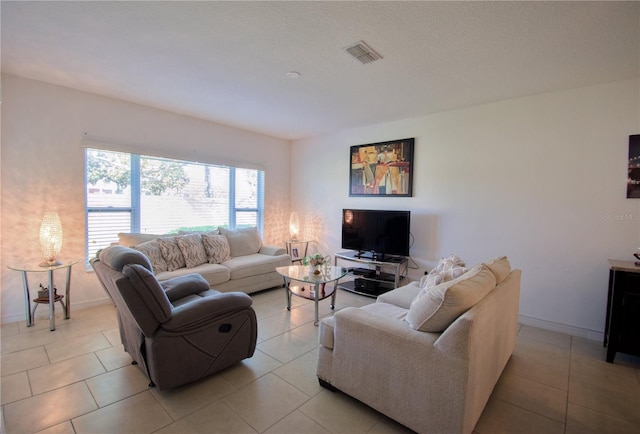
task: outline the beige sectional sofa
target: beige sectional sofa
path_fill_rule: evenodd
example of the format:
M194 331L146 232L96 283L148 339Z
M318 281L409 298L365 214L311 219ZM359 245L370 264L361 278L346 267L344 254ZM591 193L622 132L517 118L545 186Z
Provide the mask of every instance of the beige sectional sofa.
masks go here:
M334 316L323 319L320 324L317 375L323 387L341 390L411 429L421 433L471 433L515 346L518 316L521 270L512 270L506 256L458 273L449 273L450 280L438 279L437 274L381 295L375 303L359 308L349 307L336 312ZM425 286L427 278L433 281L431 286Z
M169 235L126 233L119 233L119 244L138 250L148 257L152 265L154 274L158 280L162 281L192 273L198 273L209 283L210 287L222 292L238 291L248 293L283 285L283 278L275 271L275 267L291 265L291 258L282 247L264 245L256 228L246 228L232 231L219 227L217 231L182 233Z

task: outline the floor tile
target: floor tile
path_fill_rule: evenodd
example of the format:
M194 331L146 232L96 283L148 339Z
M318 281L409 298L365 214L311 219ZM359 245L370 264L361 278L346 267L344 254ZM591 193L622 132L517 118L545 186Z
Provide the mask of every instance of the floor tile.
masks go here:
M475 427L474 431L480 434L538 434L542 433L549 434L564 434L564 424L560 422L535 413L498 399L491 398L487 404L484 411Z
M314 396L324 389L319 384L316 376L317 354L314 352L308 352L301 356L273 371L273 373L309 396Z
M138 432L188 433L195 432L263 432L276 433L299 432L319 433L332 432L409 433L407 428L342 393L332 393L320 387L315 376L318 327L313 325L313 302L293 296L291 312L287 311L284 290L280 289L253 294L254 306L260 319L259 328L258 347L253 357L200 381L171 390L148 389L148 380L122 348L115 309L111 304L73 311L71 320L58 320L58 330L50 333L46 319L27 329L23 320L2 326L1 383L0 431L10 433L37 432L66 434L97 431L101 433ZM614 364L605 363L603 343L520 325L516 347L473 434L527 432L606 433L640 433L637 405L640 400L640 357L619 353ZM339 290L336 310L373 303L375 299ZM328 299L320 302L321 314L333 315Z
M36 346L38 347L0 355L2 376L9 375L19 372L47 365L50 363L46 352L44 346Z
M268 374L229 395L224 402L256 431L262 432L278 422L310 398L309 397L280 378L272 374Z
M253 357L243 360L238 364L228 368L219 374L232 384L235 388L240 388L246 385L260 377L282 366L282 363L270 356L256 348Z
M173 421L148 391L146 391L71 420L77 434L116 433L151 433L168 425Z
M131 364L133 360L129 354L124 349L123 345L121 344L94 352L99 359L107 371L109 371L123 367Z
M36 434L76 434L70 421L66 421L64 422L49 428L37 432Z
M328 434L330 432L301 412L296 410L285 417L265 432L267 434L297 434L301 433L310 434Z
M569 403L568 408L565 434L636 434L640 433L640 425L629 421L597 412L588 408Z
M67 339L62 343L56 343L45 345L45 349L49 357L50 362L53 363L64 360L91 353L103 349L111 347L109 341L105 338L103 334L98 332L98 333L87 334Z
M513 353L506 366L503 372L508 374L512 374L564 390L568 390L568 380L570 365L570 360L563 358L544 357L537 354L533 354L523 355L519 353Z
M638 403L640 403L640 392L636 384L629 388L615 390L597 385L592 384L579 377L570 377L569 396L569 403L576 404L612 416L621 418L635 423L640 424L640 413Z
M213 402L229 395L237 389L222 376L215 374L199 381L168 390L160 390L156 388L150 389L150 392L173 419L178 419L194 412Z
M637 379L635 369L628 366L624 366L616 363L606 363L601 361L577 357L571 360L570 371L571 377L575 377L581 380L613 391L620 390L625 390L629 392L635 389L640 396L640 384L635 384Z
M85 414L98 408L89 390L83 382L80 382L9 404L4 407L4 414L7 433L29 433L39 431L59 424L80 415Z
M6 376L0 377L0 391L1 403L3 405L29 397L32 395L28 377L26 372L18 372L18 373Z
M102 333L113 346L121 345L122 343L119 329L117 328L111 328L113 329L103 330Z
M63 361L53 364L33 369L28 372L33 394L35 395L58 388L104 373L106 371L95 355L92 353L86 355Z
M318 344L317 341L311 341L298 336L292 333L286 333L262 342L257 346L259 350L274 358L282 363L286 363L298 357L303 354L316 348Z
M226 434L230 433L237 434L253 434L258 433L251 426L244 421L223 402L218 401L188 415L158 431L153 434L194 434L198 433L205 434Z
M47 328L42 330L10 336L2 336L1 354L7 354L37 347L56 342L61 342L64 338L63 334L59 330L51 331Z
M149 380L138 366L128 365L128 366L87 379L86 383L100 408L110 404L141 392L149 388Z
M331 392L327 390L323 390L300 407L300 411L318 423L331 432L343 432L347 433L358 432L367 432L373 428L379 420L381 416L376 411L354 399L340 392Z
M571 344L571 336L561 333L542 329L525 325L523 325L519 331L518 336L533 339L550 344L566 348L570 348Z
M564 423L566 415L567 395L567 391L559 389L525 378L514 375L507 374L503 374L496 386L491 398L499 399L548 418Z

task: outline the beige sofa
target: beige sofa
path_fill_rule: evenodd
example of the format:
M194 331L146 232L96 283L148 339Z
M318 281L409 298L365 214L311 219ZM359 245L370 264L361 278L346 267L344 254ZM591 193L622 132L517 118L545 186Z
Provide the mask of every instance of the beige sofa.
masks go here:
M193 273L200 274L216 291L227 292L236 291L250 293L283 285L283 278L275 271L276 267L291 265L291 258L282 247L264 245L256 228L246 228L232 231L219 227L216 231L183 233L169 235L126 233L119 233L119 244L138 250L148 257L152 265L154 274L158 280L163 281Z
M339 389L413 430L422 433L471 433L515 346L517 328L521 270L511 270L507 257L503 257L471 268L459 277L425 288L416 282L383 294L373 304L358 308L346 308L321 321L319 332L319 348L317 374L321 384L330 389Z

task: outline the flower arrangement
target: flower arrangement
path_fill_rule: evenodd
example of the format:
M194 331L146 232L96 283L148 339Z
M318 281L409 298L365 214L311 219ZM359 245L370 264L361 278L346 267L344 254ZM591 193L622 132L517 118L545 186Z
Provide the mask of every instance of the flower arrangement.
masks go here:
M302 258L302 264L304 265L317 266L322 265L326 262L325 258L322 254L318 253Z

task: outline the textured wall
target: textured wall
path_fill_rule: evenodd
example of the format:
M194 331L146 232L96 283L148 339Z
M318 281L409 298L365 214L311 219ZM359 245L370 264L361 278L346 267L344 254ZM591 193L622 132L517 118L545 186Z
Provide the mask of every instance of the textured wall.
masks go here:
M84 212L84 164L83 137L111 142L129 150L169 157L216 163L244 165L265 168L265 242L281 245L288 235L290 165L290 142L141 106L12 76L4 75L2 79L2 186L1 305L2 323L24 318L24 304L20 273L8 270L7 265L40 260L38 233L44 211L59 211L64 231L63 258L84 258L85 221ZM72 284L72 304L74 309L107 301L106 296L94 275L80 264L73 269ZM32 287L45 279L45 274L32 275ZM62 276L56 281L62 285Z
M314 210L324 227L322 238L324 252L331 253L340 249L341 208L411 209L412 213L412 232L416 240L410 252L420 269L411 271L414 279L434 265L439 258L454 252L472 264L500 255L508 255L514 266L523 269L521 314L531 321L542 321L546 326L559 325L565 331L597 337L604 329L609 258L633 259L631 255L640 244L640 201L626 199L628 135L640 133L640 95L638 81L632 80L517 99L340 132L294 143L292 149L292 167L305 167L292 172L292 201L301 213ZM410 198L357 198L348 196L349 146L398 139L415 136L414 196Z

